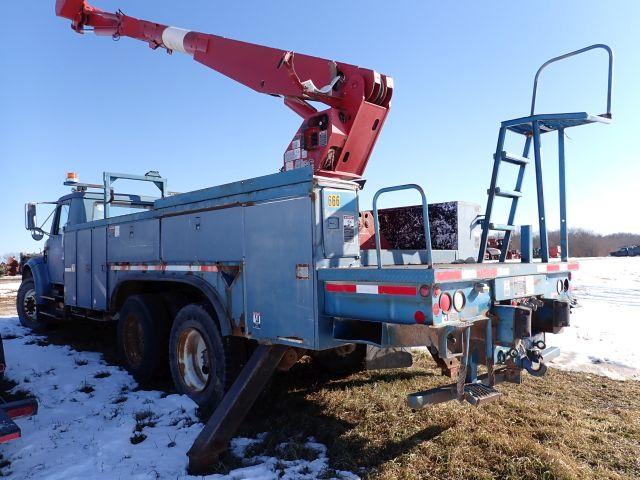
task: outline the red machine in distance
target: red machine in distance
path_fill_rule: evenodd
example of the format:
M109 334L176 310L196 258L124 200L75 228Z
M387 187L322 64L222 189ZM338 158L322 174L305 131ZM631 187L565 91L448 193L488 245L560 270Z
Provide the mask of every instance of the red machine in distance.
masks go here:
M258 92L282 97L286 105L303 118L303 122L285 151L283 171L311 165L316 175L353 180L361 178L388 112L393 91L393 79L375 71L348 64L234 40L210 34L195 32L130 17L121 12L109 13L88 5L85 0L56 0L56 15L72 20L72 28L79 33L91 31L98 35L107 35L117 39L124 36L147 42L152 49L163 48L169 52L178 51L192 56L194 60ZM308 102L318 102L328 105L328 109L319 111Z

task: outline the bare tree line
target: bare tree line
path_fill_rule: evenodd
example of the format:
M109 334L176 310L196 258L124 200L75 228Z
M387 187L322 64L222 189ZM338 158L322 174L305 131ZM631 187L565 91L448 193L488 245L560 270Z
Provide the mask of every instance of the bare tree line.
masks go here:
M623 246L640 245L640 234L626 233L617 233L605 235L596 233L585 229L576 228L569 230L568 234L569 248L569 255L573 257L592 257L605 256ZM560 231L550 231L548 235L549 239L549 246L560 245ZM520 249L520 236L519 232L513 232L510 249ZM534 247L540 246L539 234L534 235Z

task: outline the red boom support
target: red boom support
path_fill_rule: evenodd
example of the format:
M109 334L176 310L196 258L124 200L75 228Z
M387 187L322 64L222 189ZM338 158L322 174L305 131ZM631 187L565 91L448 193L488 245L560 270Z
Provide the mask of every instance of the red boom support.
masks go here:
M116 37L126 36L147 42L152 49L163 48L169 52L178 51L188 54L197 61L261 93L284 97L284 103L303 118L303 122L285 151L283 171L312 164L315 174L348 179L361 178L389 109L393 88L393 79L374 71L352 65L234 40L214 35L185 30L130 17L119 11L115 13L104 12L87 4L85 0L56 0L56 15L72 20L72 29L81 34L90 27L95 34ZM319 112L307 101L316 101L329 105L328 109Z

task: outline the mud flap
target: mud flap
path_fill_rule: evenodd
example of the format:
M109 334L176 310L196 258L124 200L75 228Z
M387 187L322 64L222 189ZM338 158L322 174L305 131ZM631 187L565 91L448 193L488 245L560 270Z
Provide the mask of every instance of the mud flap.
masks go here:
M566 301L551 299L543 299L543 306L539 308L533 313L532 324L534 334L542 332L557 334L570 325L570 304Z
M396 368L406 368L412 366L413 362L413 358L409 348L403 348L399 347L395 348L383 348L367 345L365 361L365 366L367 370L393 369Z

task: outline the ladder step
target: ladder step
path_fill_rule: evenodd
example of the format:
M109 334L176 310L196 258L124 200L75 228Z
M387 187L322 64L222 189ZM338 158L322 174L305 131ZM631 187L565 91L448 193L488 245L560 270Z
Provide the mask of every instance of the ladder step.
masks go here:
M494 194L497 196L507 198L518 198L522 197L522 193L521 192L502 189L498 187L497 186L494 190ZM487 193L491 195L491 190L488 190Z
M501 151L501 160L509 163L521 166L525 166L529 163L529 159L521 156L504 151ZM495 153L494 156L495 159Z
M464 385L465 400L474 405L479 406L498 400L503 395L492 387L479 383L472 383Z
M490 230L499 231L514 231L515 229L515 225L498 224L490 223L489 224L489 228Z

